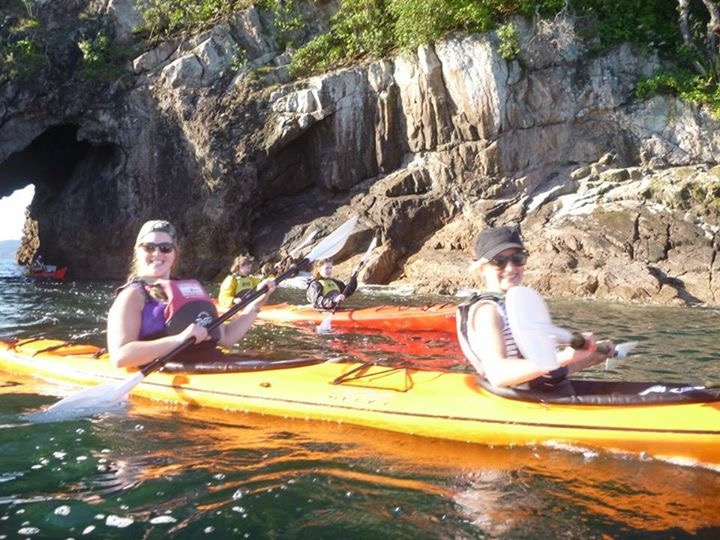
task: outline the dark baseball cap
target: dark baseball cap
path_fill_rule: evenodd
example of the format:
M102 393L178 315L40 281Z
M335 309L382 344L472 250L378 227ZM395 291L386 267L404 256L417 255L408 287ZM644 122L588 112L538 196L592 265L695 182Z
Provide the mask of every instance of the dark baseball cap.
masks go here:
M476 260L484 259L489 260L506 249L513 248L525 249L518 227L501 226L501 227L489 228L482 231L477 235L474 242L475 254Z
M168 234L172 239L174 243L176 239L176 229L172 224L164 220L152 220L144 223L139 232L136 239L136 244L139 245L143 237L148 234L154 232L163 232Z

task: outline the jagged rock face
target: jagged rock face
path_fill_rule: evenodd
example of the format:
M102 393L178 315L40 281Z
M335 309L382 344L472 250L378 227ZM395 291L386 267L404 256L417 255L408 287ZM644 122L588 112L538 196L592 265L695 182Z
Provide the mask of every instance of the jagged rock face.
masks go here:
M189 40L165 43L132 59L129 72L107 85L91 85L80 76L73 54L64 54L65 68L41 73L35 87L4 86L5 107L0 126L0 170L14 164L14 174L0 173L0 195L33 181L38 191L30 211L36 221L44 260L68 265L76 277L122 278L136 231L143 220L160 217L175 221L183 237L181 273L210 279L225 272L236 253L250 249L264 262L283 253L312 227L326 232L352 213L361 214L361 225L340 255L339 274L354 263L377 228L383 243L361 276L373 283L412 282L422 291L451 293L470 283L467 272L473 235L488 224L521 223L532 257L526 273L528 283L547 293L660 303L720 302L715 293L718 175L715 165L720 148L716 122L702 110L665 97L639 101L632 96L636 79L657 67L656 59L622 46L600 57L588 55L568 19L521 26L522 58L508 63L499 56L493 35L457 35L407 55L343 69L301 81L288 80L288 52L279 49L268 14L252 8ZM76 6L107 11L114 19L119 39L132 41L133 2L118 0L96 4L76 2ZM306 3L315 23L299 41L322 29L335 3ZM30 167L51 157L48 139L63 152L65 166L57 173ZM79 24L66 14L62 24Z

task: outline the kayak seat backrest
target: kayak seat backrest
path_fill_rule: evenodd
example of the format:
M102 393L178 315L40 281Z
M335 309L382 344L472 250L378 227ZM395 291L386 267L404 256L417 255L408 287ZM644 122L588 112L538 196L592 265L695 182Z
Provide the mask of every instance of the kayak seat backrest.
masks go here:
M567 386L563 395L554 395L552 391L538 391L493 387L485 378L477 377L477 384L488 392L505 398L526 401L558 404L577 405L632 405L702 403L720 402L720 388L707 388L678 383L636 382L589 380L568 380L573 395L567 395Z

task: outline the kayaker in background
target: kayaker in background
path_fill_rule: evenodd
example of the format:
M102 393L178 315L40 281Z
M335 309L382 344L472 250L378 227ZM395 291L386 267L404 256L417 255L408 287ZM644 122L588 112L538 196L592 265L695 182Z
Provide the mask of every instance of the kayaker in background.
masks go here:
M233 262L230 273L222 282L219 290L218 299L220 307L227 309L239 301L244 294L256 288L258 284L263 280L261 276L251 275L253 263L253 259L248 255L239 255Z
M45 265L41 255L37 254L33 258L30 267L30 272L41 272L45 270Z
M108 349L112 362L119 367L141 366L170 351L191 337L196 343L177 358L184 361L211 360L223 354L215 345L231 347L245 335L252 325L258 311L276 287L274 280L264 280L257 287L268 286L268 293L258 298L246 308L231 322L222 325L209 334L205 326L218 316L211 298L197 280L172 280L171 275L180 255L175 227L167 221L153 220L145 223L141 228L136 240L127 283L119 288L108 315L107 337Z
M602 362L614 353L614 344L610 341L597 342L591 333L584 333L585 343L583 348L576 350L569 347L558 352L557 359L561 367L551 371L544 371L522 356L512 336L505 307L505 293L512 287L521 285L525 265L528 258L519 230L505 226L483 230L477 236L474 243L475 259L471 266L471 275L484 281L485 292L475 296L458 307L457 320L458 335L461 347L468 360L493 386L535 390L556 391L567 391L566 376Z
M342 303L345 299L353 294L357 287L357 279L355 275L352 276L347 284L339 280L332 277L333 267L333 261L330 259L322 259L315 262L313 269L313 278L309 283L306 293L307 301L311 303L316 309L329 310L333 310Z

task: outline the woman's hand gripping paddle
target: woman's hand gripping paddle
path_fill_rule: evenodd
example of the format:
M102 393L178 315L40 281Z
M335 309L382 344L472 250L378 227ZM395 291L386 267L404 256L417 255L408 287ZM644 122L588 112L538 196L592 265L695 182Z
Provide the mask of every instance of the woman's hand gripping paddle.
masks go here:
M353 270L353 271L346 287L341 294L345 295L353 278L356 279L360 271L377 245L377 235L375 235L364 254ZM337 302L331 311L316 328L317 333L322 333L324 334L332 332L332 319L341 302Z
M65 398L43 411L25 416L32 421L59 421L98 413L108 409L125 399L129 392L151 373L161 368L167 362L193 344L195 339L190 338L168 352L142 367L138 372L127 379L119 382L116 381L87 389ZM301 260L293 264L284 272L275 278L276 284L292 276L315 260L334 256L343 246L355 227L358 218L354 216L321 241ZM212 331L258 298L267 293L269 289L265 286L242 298L241 302L235 305L221 316L213 320L207 327L208 332Z

